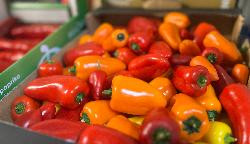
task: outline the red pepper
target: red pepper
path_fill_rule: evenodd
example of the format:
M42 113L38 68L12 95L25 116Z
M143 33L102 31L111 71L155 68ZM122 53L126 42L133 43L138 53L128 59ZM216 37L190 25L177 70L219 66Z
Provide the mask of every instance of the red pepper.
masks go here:
M163 108L157 108L152 110L145 116L141 129L140 138L140 142L144 144L161 144L159 143L166 144L176 144L179 142L180 136L180 129L178 124L174 119L172 115L171 116L167 109Z
M92 55L100 55L100 56L104 54L105 52L101 45L98 44L94 42L88 42L81 45L78 45L75 47L66 52L63 57L64 62L66 66L72 66L74 63L75 59L76 59L81 56Z
M0 60L0 74L2 72L12 64L14 62L4 60Z
M223 107L227 113L231 122L233 127L233 131L234 135L237 139L237 144L250 144L250 89L245 86L246 85L240 84L233 84L226 86L220 95L220 102L222 103Z
M205 67L201 66L178 66L174 71L174 75L172 81L175 87L180 91L190 96L194 96L196 97L201 95L205 93L208 85L210 84L210 75L208 71Z
M63 73L63 67L61 63L59 61L55 60L49 60L47 61L46 61L39 65L38 70L38 77L43 77L55 75L62 75Z
M226 72L224 68L219 65L214 65L215 68L217 72L219 79L219 80L213 82L212 84L215 90L217 95L219 95L226 86L235 82L230 75Z
M156 20L152 20L148 18L140 16L136 16L132 18L128 23L128 28L127 28L129 33L134 33L144 31L152 31L154 33L158 32L157 31L157 22Z
M131 49L127 48L119 48L114 52L113 56L114 54L114 58L115 57L123 62L128 65L130 61L136 57L136 56Z
M99 125L92 125L88 127L81 133L81 134L77 144L138 144L138 142L131 137L119 132L119 131Z
M16 125L24 128L27 128L37 123L42 121L41 113L40 109L36 109L38 110L30 111L25 113L13 122L16 124Z
M47 120L49 120L55 118L56 114L56 107L55 103L47 102L44 104L39 108L41 112L41 115L42 121Z
M216 30L216 28L212 25L208 23L204 22L201 22L196 28L194 32L194 40L198 46L202 49L203 49L203 40L208 33L214 30Z
M206 57L209 62L213 64L221 64L223 60L223 54L216 48L205 48L202 53L202 56Z
M10 32L12 36L16 38L16 37L25 38L39 38L43 39L47 37L47 36L55 31L59 26L60 25L56 25L40 24L31 24L29 25L23 25L17 26L11 29L11 32Z
M179 65L189 65L190 62L192 58L192 56L184 55L174 54L176 55L173 55L170 59L171 66L172 65L174 66Z
M193 37L189 31L187 29L183 28L184 29L180 29L180 36L182 40L188 39L191 40L193 39Z
M40 106L40 104L38 102L31 98L24 95L19 97L16 97L14 100L11 105L11 112L12 120L14 121L24 114L30 111L33 111L39 108Z
M27 52L31 49L42 40L34 40L18 39L13 40L7 39L0 39L0 50L9 51L16 51Z
M26 86L24 90L24 94L28 96L38 100L47 101L51 102L58 103L63 107L71 109L75 109L87 100L87 97L89 92L89 88L86 82L83 81L73 76L69 76L57 75L58 76L54 76L38 78L32 81Z
M137 54L140 54L147 53L149 49L150 44L153 42L154 37L152 32L150 31L141 31L143 32L138 32L134 33L129 37L128 41L128 45L131 50Z
M162 57L169 58L172 56L172 51L170 47L169 48L168 44L163 41L157 41L155 42L150 46L149 53L156 54L160 54Z
M169 69L170 65L167 59L158 54L147 54L145 55L144 55L137 57L130 62L128 66L128 69L131 74L135 77L139 78L146 81L149 81L155 78L156 77L160 76L166 72Z
M0 29L1 29L0 33L0 37L2 37L6 36L12 27L16 24L17 20L15 18L11 17L3 19L0 21Z
M71 110L73 109L62 108L64 107L60 108L61 109L57 112L56 116L56 119L62 119L70 121L80 121L80 114L82 110L83 106L79 106L78 108Z
M67 120L53 119L51 120L43 121L33 125L28 129L30 129L39 133L40 133L57 138L65 140L65 141L75 143L79 137L80 134L88 125L84 123L68 121Z
M1 51L0 54L0 60L8 61L13 62L14 62L22 58L25 54L24 52L13 52L5 51Z
M102 95L103 90L108 89L107 80L107 75L104 71L98 70L99 71L95 71L91 73L89 77L89 81L91 92L91 94L94 100L97 100L104 99L103 93Z

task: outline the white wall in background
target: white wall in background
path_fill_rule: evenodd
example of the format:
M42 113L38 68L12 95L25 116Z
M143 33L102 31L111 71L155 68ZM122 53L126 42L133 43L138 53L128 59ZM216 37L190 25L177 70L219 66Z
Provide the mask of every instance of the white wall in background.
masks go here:
M1 20L7 17L8 15L7 14L7 10L5 4L5 0L0 0L0 20Z

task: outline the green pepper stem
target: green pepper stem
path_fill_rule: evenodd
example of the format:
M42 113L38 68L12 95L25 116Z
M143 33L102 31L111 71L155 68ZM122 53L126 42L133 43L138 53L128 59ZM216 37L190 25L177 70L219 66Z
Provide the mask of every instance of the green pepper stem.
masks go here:
M18 114L22 114L25 110L25 105L21 102L19 103L15 106L15 112Z
M217 60L217 58L215 54L211 53L207 55L207 59L210 63L215 64Z
M140 46L136 43L132 43L131 45L131 49L137 51L141 50L140 49Z
M125 37L123 33L119 33L117 36L117 38L119 41L123 41L125 38Z
M54 64L54 61L52 60L47 60L47 63L50 64Z
M184 121L183 122L184 127L183 130L187 131L188 134L191 134L196 132L197 134L199 131L202 123L201 122L197 117L193 116L191 116L191 117Z
M75 65L71 67L67 70L71 73L74 73L75 75L76 71L76 66Z
M237 141L237 139L233 137L229 134L227 134L224 138L224 140L225 144L229 144L233 143Z
M78 104L79 104L83 101L85 94L83 93L79 93L76 97L75 99Z
M216 119L218 114L217 111L213 110L208 110L207 113L209 120L210 121L215 121L215 119Z
M116 50L113 54L113 56L117 58L119 56L119 52Z
M205 87L207 83L207 79L204 75L200 75L197 80L197 82L198 86L202 88L203 87Z
M164 144L169 142L171 138L171 134L167 129L163 128L160 127L160 128L155 129L152 135L153 141L154 144Z
M87 114L88 113L82 113L82 115L80 119L82 123L83 122L89 124L90 124L90 120Z
M112 94L112 89L110 88L111 89L104 90L103 89L102 94L106 96L111 96Z

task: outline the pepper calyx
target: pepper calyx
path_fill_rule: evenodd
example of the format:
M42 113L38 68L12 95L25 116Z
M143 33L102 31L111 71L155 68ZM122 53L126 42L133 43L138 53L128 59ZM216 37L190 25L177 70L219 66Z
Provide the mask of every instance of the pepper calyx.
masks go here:
M123 33L119 33L117 36L117 40L122 41L125 39L125 35Z
M111 89L104 90L103 89L102 94L106 96L111 96L112 94L112 89L110 88Z
M132 43L131 45L131 49L135 51L139 51L140 50L140 46L136 43Z
M90 124L90 120L87 114L88 113L82 113L82 115L80 119L82 123L83 122L89 124Z
M215 64L217 60L217 58L215 54L211 53L206 56L208 61L213 64Z
M119 52L116 50L113 54L113 56L117 58L119 56Z
M207 79L204 75L200 75L197 80L197 82L198 86L202 88L206 86L207 84Z
M159 144L168 143L171 139L171 134L167 129L160 127L158 128L156 128L152 134L153 143L155 144Z
M191 116L191 117L184 121L183 122L184 127L183 130L185 130L189 135L194 133L198 133L200 129L202 123L197 117L193 116Z
M217 119L218 112L214 110L208 110L207 113L209 120L210 121L215 121L216 117Z
M54 64L56 62L52 60L47 60L47 63L50 64Z
M16 104L15 108L15 112L18 114L22 114L25 110L25 106L24 103L20 102L21 103Z
M85 94L83 93L79 93L76 97L75 99L78 104L79 104L83 101Z
M224 138L224 142L225 144L229 144L233 143L237 141L238 140L229 134L227 134Z
M71 67L67 70L71 73L74 73L75 75L76 71L76 66L75 65Z

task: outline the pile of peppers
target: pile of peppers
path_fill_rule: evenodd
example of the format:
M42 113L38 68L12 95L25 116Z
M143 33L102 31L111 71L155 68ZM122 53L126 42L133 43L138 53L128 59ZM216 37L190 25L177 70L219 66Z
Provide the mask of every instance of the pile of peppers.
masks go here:
M186 14L178 12L168 12L162 21L158 19L136 16L129 20L127 27L114 26L106 22L101 24L93 34L83 34L78 43L63 55L63 63L55 59L46 61L39 66L37 71L38 77L27 84L23 91L23 95L15 98L11 106L11 113L13 121L18 126L67 141L79 144L192 144L250 144L250 89L246 86L249 75L249 67L244 65L242 55L234 43L227 39L210 23L202 22L194 27L190 27L191 21Z

